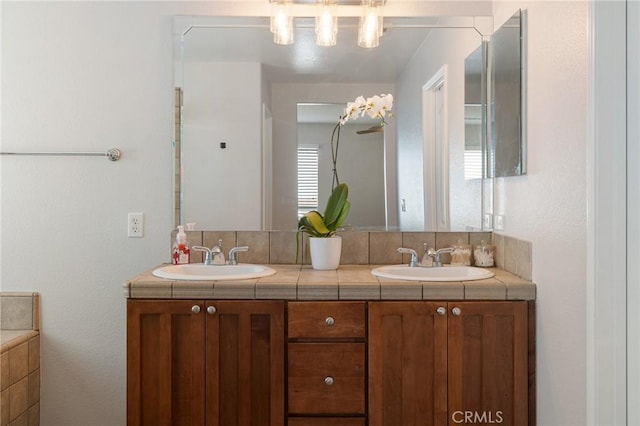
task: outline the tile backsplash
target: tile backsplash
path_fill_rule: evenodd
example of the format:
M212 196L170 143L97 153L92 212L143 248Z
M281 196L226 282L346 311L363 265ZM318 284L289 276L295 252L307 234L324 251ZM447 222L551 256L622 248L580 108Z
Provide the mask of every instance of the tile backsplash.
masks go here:
M531 280L531 243L504 235L487 232L400 232L378 231L349 231L338 234L343 238L341 265L391 264L408 263L410 256L399 254L396 249L400 247L412 248L422 255L424 243L437 249L452 246L460 241L465 244L478 245L483 241L490 242L496 246L495 260L497 266L528 280ZM203 245L209 247L218 244L219 239L223 239L223 250L226 254L234 246L250 246L250 251L238 253L238 261L245 263L274 264L296 264L296 231L187 231L187 237L190 245ZM300 253L304 253L304 263L309 264L308 237L300 235ZM191 257L192 264L202 262L202 254L192 250ZM447 264L450 260L449 254L443 254L443 261ZM171 245L175 242L176 231L171 232Z
M502 234L493 233L492 238L492 242L496 248L495 261L497 266L520 277L530 281L532 280L532 243Z

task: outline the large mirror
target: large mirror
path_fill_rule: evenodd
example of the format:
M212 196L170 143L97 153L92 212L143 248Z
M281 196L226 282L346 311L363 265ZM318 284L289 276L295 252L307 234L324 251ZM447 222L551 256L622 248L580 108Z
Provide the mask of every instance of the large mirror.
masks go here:
M525 65L524 35L526 31L526 11L518 11L491 36L489 47L490 62L490 106L489 110L490 130L489 169L490 176L499 177L518 176L526 173L526 130Z
M465 179L481 179L487 176L486 165L487 140L486 125L486 79L487 43L484 43L465 58L465 104L464 108L465 128L464 169Z
M385 18L385 31L376 49L357 48L357 18L340 18L337 46L316 47L312 20L297 19L294 45L274 45L267 18L178 17L174 23L176 36L176 86L182 89L182 107L178 126L180 143L178 207L179 222L197 222L197 229L231 229L236 230L295 229L298 215L298 152L307 145L319 147L330 138L341 109L356 97L387 93L394 95L393 115L381 132L363 132L376 124L357 120L341 127L340 173L352 189L353 215L346 221L355 229L393 229L423 231L454 231L483 230L484 199L483 180L465 178L465 99L470 89L465 90L465 59L482 44L483 37L474 17L440 18ZM324 182L331 171L319 165L318 178ZM317 199L322 210L326 196L322 191ZM376 219L358 223L359 217L369 217L371 212ZM362 199L375 192L376 202ZM329 119L322 115L327 109L333 111Z

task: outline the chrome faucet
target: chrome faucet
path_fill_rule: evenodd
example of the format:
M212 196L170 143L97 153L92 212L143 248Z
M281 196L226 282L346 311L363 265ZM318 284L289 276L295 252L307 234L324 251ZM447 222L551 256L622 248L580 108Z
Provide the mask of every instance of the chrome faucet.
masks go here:
M218 241L218 245L212 247L211 252L212 250L212 263L215 265L225 265L225 258L224 254L222 250L222 245L223 241L224 240L220 239Z
M229 250L228 259L228 264L231 265L237 265L236 253L239 252L245 252L249 250L249 246L242 246L238 247L234 247Z
M203 246L192 246L191 249L196 251L200 251L204 253L205 258L204 256L203 263L205 265L211 265L211 258L212 256L211 249L208 248Z
M197 251L201 251L205 253L205 257L203 261L203 265L225 265L225 259L224 254L222 251L222 239L218 239L218 245L213 246L211 249L203 246L192 246L191 248Z
M432 248L427 248L425 252L425 257L429 256L432 260L432 267L442 267L442 263L440 255L444 253L450 253L454 250L451 246L446 248L443 248L436 250ZM424 262L424 256L423 258L423 264ZM426 248L426 243L425 246Z
M423 246L424 249L422 258L420 264L420 266L425 267L432 267L433 265L433 258L429 256L429 248L427 243L424 243Z
M418 263L417 254L415 250L409 248L405 248L402 247L397 249L398 253L411 254L411 258L408 265L410 267L414 267L418 266Z

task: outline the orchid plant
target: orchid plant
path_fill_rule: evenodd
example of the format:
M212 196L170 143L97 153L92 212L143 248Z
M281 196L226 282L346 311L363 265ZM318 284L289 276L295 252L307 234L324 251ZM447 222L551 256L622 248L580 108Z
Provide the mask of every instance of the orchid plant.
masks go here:
M334 128L331 137L331 150L333 171L332 189L340 184L337 169L337 163L340 133L341 127L351 120L355 120L366 115L374 119L380 119L380 126L386 125L386 117L393 117L391 110L393 106L393 98L392 94L382 94L380 95L375 95L366 99L362 96L357 97L354 102L348 102L343 114Z
M354 102L348 103L342 115L333 130L331 140L331 147L333 170L332 193L328 200L324 215L316 211L311 211L302 216L298 222L298 231L296 235L296 262L297 264L300 245L299 233L307 233L310 237L323 238L333 237L348 215L351 206L348 200L348 185L339 182L336 165L339 145L340 128L350 120L355 120L366 115L375 119L380 119L380 126L386 125L385 119L392 116L393 96L390 94L375 96L366 99L360 95Z

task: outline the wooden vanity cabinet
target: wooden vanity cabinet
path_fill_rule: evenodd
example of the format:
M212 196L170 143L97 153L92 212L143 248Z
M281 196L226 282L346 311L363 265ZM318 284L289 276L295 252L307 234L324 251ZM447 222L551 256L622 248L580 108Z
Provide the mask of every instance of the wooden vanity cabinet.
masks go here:
M284 426L284 301L270 301L128 300L127 308L127 425L198 425L223 426L247 425Z
M535 302L509 301L308 301L129 300L127 304L127 425L296 426L379 426L483 424L535 425Z
M366 404L366 302L288 302L288 367L287 371L288 393L288 426L361 426L365 425Z
M389 426L427 424L436 426L475 423L485 424L498 423L520 426L529 424L528 313L527 302L465 302L369 302L369 426Z

